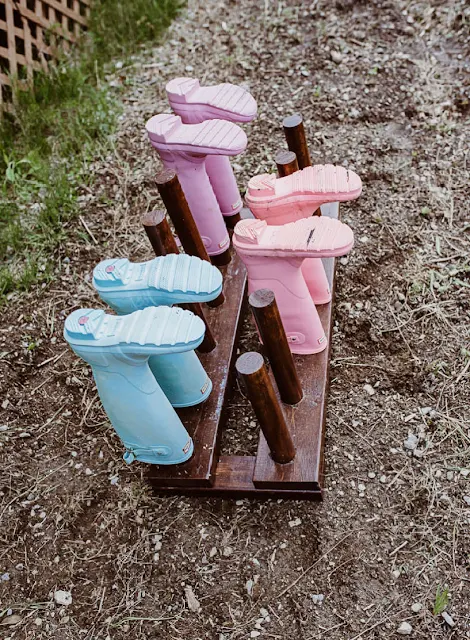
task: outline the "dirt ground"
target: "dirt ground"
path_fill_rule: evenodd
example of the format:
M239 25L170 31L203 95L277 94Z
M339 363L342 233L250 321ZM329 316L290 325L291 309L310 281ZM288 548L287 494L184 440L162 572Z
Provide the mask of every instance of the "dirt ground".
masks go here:
M470 638L470 333L469 112L470 5L466 2L342 1L190 2L188 11L172 25L166 43L117 68L109 79L125 105L113 153L89 166L97 177L95 189L82 191L82 217L94 238L79 221L57 256L56 280L8 302L0 328L1 411L0 442L0 636L57 640L246 638L364 640L398 637L398 629L420 639ZM281 117L299 110L304 116L314 162L338 162L360 173L365 188L359 201L342 207L343 219L355 230L356 248L339 266L326 447L326 490L323 504L153 497L142 479L144 465L124 465L121 446L101 409L89 368L71 353L62 339L63 318L76 307L101 305L91 286L91 270L100 259L120 255L136 260L152 257L140 224L140 213L159 205L153 176L158 164L143 129L147 117L168 109L164 92L166 80L185 74L207 82L245 83L258 100L260 116L247 128L249 149L233 163L241 187L256 173L273 170L273 155L283 144ZM233 401L223 452L253 453L258 430L245 400L239 394ZM71 592L72 602L61 606L53 600L58 589ZM253 330L247 323L241 348L253 343Z

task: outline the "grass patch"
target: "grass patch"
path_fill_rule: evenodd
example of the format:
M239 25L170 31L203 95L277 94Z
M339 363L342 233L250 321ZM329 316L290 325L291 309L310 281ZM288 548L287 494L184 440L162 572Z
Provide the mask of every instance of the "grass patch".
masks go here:
M42 73L36 76L33 88L26 91L14 86L15 105L11 112L4 115L0 122L0 291L0 302L4 302L14 291L26 290L34 283L52 277L54 269L53 255L59 245L66 239L68 222L77 216L79 210L77 198L83 185L92 186L93 178L88 169L89 162L109 146L109 138L115 127L118 107L103 83L104 67L114 56L128 56L149 40L155 42L181 8L181 2L174 0L94 0L89 30L71 56L61 58L47 75Z

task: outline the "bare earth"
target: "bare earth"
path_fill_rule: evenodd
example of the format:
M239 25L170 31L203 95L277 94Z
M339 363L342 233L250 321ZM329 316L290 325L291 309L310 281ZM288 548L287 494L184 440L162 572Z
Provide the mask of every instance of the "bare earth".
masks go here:
M361 640L398 637L398 627L421 639L470 638L470 340L469 107L470 8L467 2L341 1L195 2L172 27L165 44L134 59L110 77L126 107L112 154L89 167L98 176L93 192L82 191L82 216L94 238L77 222L69 241L56 256L57 280L9 302L0 326L1 420L0 515L0 633L3 638L48 640L250 638ZM165 81L180 75L198 76L205 83L246 83L259 102L259 117L248 127L249 149L233 163L241 188L254 173L273 170L273 155L283 144L281 117L299 110L304 116L314 162L338 162L359 172L365 185L361 200L342 207L343 219L355 229L356 248L339 266L326 447L326 488L324 504L276 501L262 502L153 497L142 479L144 465L122 463L122 448L102 412L88 367L71 353L62 339L63 318L78 306L101 305L90 284L91 269L102 258L120 255L136 260L152 257L140 224L140 214L159 205L153 177L158 164L142 127L149 116L168 109L164 92ZM226 453L253 453L258 429L244 398L236 391L223 448ZM256 345L251 323L247 319L241 351ZM450 591L440 607L450 618L433 612L438 588ZM72 593L71 605L54 603L54 592L61 589Z

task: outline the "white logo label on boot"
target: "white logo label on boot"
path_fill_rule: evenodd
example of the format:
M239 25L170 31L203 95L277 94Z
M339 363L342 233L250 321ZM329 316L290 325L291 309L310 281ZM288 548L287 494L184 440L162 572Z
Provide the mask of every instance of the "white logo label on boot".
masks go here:
M183 449L183 453L185 454L190 450L191 444L191 440L190 438Z
M321 344L323 344L326 340L326 335L323 335L322 337L318 339L318 343Z
M210 381L208 377L206 381L200 390L202 395L205 393L209 385L209 383Z

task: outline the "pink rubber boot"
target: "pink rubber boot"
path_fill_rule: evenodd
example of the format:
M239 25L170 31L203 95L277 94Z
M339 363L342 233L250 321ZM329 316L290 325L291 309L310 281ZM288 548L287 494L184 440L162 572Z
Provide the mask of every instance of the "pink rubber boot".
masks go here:
M315 165L281 178L273 174L265 174L253 177L249 182L245 199L255 217L264 220L271 225L280 225L311 216L318 207L327 203L345 201L355 199L361 194L362 184L359 175L340 166L330 165ZM331 301L331 293L322 263L316 259L306 259L301 267L313 301L317 304L323 304Z
M166 84L166 90L171 107L184 123L193 124L201 123L207 120L218 119L236 123L249 122L255 118L257 111L256 101L246 90L233 84L225 83L209 87L200 87L198 79L188 78L177 78ZM228 156L207 156L206 163L206 170L221 210L223 216L229 217L239 212L243 205L234 174Z
M281 226L268 226L267 221L255 220L241 220L235 227L233 239L234 247L247 268L249 293L261 288L268 288L274 292L289 343L292 352L298 354L312 354L322 351L328 344L319 316L302 273L302 263L305 258L342 256L350 251L354 243L353 232L347 225L335 219L314 216Z
M204 243L210 256L217 255L224 252L229 244L229 238L221 211L206 171L206 156L237 155L246 148L247 140L245 133L237 125L220 120L213 120L200 124L188 125L182 124L180 117L169 114L162 114L152 117L145 125L151 143L157 150L165 166L175 170Z

